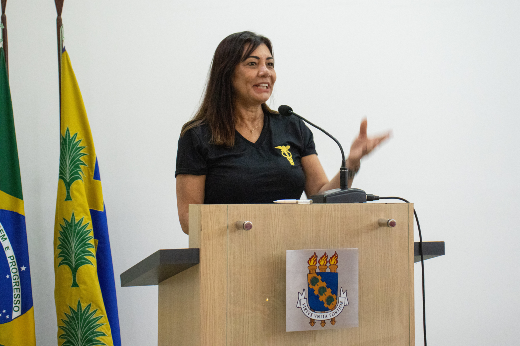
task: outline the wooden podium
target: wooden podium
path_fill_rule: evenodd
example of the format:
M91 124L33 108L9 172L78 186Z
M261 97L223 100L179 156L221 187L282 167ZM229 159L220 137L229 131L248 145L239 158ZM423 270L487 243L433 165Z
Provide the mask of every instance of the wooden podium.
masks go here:
M159 345L328 345L414 345L414 267L413 204L377 204L245 205L190 205L190 248L171 253L155 254L121 275L122 286L159 283ZM297 302L286 302L286 250L357 248L359 255L359 327L344 329L321 329L318 324L315 331L286 332L286 305ZM397 223L396 227L380 227L378 219L394 219ZM252 221L253 227L248 231L237 228L236 221ZM144 274L143 267L155 267Z

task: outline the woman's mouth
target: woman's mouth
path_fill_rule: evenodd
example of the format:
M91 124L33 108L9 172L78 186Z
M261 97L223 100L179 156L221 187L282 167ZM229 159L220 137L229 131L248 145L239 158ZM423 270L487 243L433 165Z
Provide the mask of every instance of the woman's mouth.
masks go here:
M268 83L262 83L254 85L255 88L260 89L260 91L267 91L271 88L270 87Z

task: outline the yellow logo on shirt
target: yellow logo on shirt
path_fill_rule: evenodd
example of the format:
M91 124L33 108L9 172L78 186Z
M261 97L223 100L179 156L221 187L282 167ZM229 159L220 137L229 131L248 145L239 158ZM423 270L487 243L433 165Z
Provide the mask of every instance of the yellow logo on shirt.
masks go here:
M289 150L290 146L288 145L286 146L278 146L274 148L282 150L281 151L282 156L283 156L288 160L290 164L294 166L294 161L293 161L291 152Z

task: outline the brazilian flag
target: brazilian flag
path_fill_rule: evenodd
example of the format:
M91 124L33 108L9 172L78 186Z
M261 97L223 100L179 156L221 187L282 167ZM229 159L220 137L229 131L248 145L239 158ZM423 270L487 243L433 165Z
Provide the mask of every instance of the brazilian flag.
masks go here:
M60 160L54 238L55 295L58 329L58 345L102 345L121 346L115 286L105 206L102 191L100 171L88 120L80 90L67 52L63 50L61 56L61 106L60 129Z
M0 345L11 346L25 345L32 346L36 344L32 292L23 197L11 98L4 50L0 47L0 241L1 245L0 258Z

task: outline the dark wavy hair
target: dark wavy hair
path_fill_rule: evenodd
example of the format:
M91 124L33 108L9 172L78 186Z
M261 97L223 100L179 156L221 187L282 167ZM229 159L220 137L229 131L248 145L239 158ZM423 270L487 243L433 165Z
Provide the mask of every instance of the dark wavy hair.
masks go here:
M181 132L181 137L190 129L205 123L208 125L211 131L211 143L217 145L224 145L230 147L234 146L235 136L235 122L234 105L236 94L232 81L235 69L240 62L245 61L256 48L262 44L267 46L271 54L273 54L271 41L267 38L249 31L245 31L237 33L231 34L221 41L215 51L202 103L192 119L183 125ZM270 111L265 102L261 107Z

